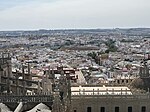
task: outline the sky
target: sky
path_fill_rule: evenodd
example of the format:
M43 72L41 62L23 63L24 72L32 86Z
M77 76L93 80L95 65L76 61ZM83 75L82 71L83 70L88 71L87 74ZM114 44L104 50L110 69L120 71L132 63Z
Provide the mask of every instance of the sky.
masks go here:
M131 28L136 27L141 28L150 27L150 0L0 0L0 29L1 31L8 30L23 30L46 29L70 29L99 28Z

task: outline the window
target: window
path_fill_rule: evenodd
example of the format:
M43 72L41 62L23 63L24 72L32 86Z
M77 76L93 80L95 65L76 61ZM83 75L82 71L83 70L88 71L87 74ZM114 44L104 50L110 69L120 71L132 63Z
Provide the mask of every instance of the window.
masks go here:
M115 107L115 112L119 112L119 107Z
M101 107L100 110L100 112L105 112L105 107Z
M117 83L120 84L120 80L117 80Z
M128 83L128 79L127 78L126 83Z
M73 109L73 112L77 112L77 108L75 106Z
M132 106L128 107L128 112L132 112L132 107L130 107Z
M7 73L5 72L7 71L4 71L4 75L5 77Z
M92 111L91 107L87 107L87 112L92 112Z
M146 107L144 106L141 107L141 112L146 112Z

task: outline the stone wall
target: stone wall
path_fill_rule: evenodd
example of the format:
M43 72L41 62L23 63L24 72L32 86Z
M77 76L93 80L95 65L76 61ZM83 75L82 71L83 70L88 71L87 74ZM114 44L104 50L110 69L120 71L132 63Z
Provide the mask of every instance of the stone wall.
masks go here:
M150 112L150 100L149 96L145 96L141 95L143 96L130 96L132 97L122 96L115 97L109 96L102 97L94 96L87 96L89 97L84 96L76 97L72 97L72 112L88 112L87 109L87 107L91 107L91 112L101 112L101 107L103 107L105 108L105 112L115 112L115 107L119 107L119 112ZM142 111L141 109L142 107L147 109L145 110L147 111ZM128 108L132 108L132 111L129 111Z

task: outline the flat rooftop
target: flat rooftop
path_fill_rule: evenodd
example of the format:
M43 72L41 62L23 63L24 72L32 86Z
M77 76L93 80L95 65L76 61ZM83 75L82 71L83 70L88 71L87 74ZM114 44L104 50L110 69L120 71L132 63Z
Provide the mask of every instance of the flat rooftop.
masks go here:
M77 87L71 87L72 96L73 95L132 95L132 94L131 90L127 87L125 86L123 86L119 87L121 86L115 87L117 86L113 87L104 87L106 86L100 87L85 87L79 86Z

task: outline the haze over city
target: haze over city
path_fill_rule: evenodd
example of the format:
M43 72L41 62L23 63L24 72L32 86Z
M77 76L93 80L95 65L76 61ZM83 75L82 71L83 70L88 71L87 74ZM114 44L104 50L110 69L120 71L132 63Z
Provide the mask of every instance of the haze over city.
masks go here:
M0 0L0 112L150 112L150 21L149 23L150 17L150 0Z
M149 13L150 9L149 5L150 1L148 0L12 0L14 1L6 0L1 0L0 3L0 30L24 30L43 29L41 28L48 29L61 29L92 28L115 28L119 27L123 28L134 27L149 27L150 25L149 21L150 17Z

